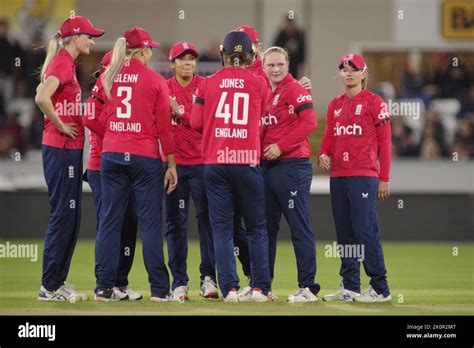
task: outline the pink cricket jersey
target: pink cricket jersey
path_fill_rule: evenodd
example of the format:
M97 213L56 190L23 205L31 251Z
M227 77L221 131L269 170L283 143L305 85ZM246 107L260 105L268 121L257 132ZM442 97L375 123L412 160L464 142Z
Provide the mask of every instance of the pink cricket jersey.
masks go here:
M381 97L365 89L357 95L351 98L344 94L333 99L328 106L326 125L320 153L331 156L331 177L364 176L379 177L381 181L389 181L391 154L391 130L388 110L386 104ZM380 171L378 162L380 156Z

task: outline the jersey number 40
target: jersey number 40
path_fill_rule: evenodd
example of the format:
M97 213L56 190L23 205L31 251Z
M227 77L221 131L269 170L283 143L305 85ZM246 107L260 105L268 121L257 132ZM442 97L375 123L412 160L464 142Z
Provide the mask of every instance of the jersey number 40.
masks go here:
M223 118L225 124L229 124L229 121L232 117L232 123L236 125L246 125L248 122L249 100L249 93L240 93L238 92L233 94L232 109L232 115L230 112L230 105L226 101L228 92L222 92L215 115L216 118ZM240 112L239 107L242 103L242 112Z

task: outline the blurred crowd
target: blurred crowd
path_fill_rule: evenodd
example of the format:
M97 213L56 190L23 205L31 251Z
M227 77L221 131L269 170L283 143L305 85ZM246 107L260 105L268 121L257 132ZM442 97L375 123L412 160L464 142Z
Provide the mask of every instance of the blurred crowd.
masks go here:
M408 63L403 72L402 83L403 90L400 101L413 101L421 104L421 117L417 120L410 120L409 115L401 115L409 117L392 117L392 128L393 156L415 156L425 159L435 159L446 157L457 159L474 158L474 71L459 58L447 53L439 53L437 57L434 69L415 69Z
M383 83L372 84L372 89L387 99L414 101L421 104L422 115L416 120L405 117L392 117L393 157L418 157L426 159L435 159L455 156L460 159L474 158L474 71L460 61L453 65L453 57L448 54L439 54L434 70L413 69L409 63L402 71L402 94L396 97L392 87L382 89ZM43 115L34 102L35 90L38 83L38 71L45 58L45 43L40 34L33 35L29 43L21 45L9 32L9 26L7 21L0 18L0 157L13 157L18 153L24 154L30 149L40 149L43 125ZM286 21L276 37L275 44L286 47L291 54L294 64L291 68L294 75L299 76L299 66L303 63L305 54L304 33L296 27L294 21ZM217 40L212 40L202 51L200 62L215 62L220 60ZM167 61L167 47L165 43L160 51L159 61Z

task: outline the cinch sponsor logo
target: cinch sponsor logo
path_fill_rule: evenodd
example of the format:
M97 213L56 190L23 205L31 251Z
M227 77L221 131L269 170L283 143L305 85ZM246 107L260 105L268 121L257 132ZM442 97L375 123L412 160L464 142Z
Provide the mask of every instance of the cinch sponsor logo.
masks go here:
M38 325L30 324L27 322L23 325L19 325L18 330L18 338L46 338L50 341L55 341L55 325Z
M274 125L278 124L278 121L276 116L272 115L266 115L262 117L261 118L261 125L266 126Z
M297 102L300 103L304 102L305 101L312 101L312 99L311 95L299 95L298 99L297 97Z
M334 136L347 135L362 135L362 127L360 126L355 123L351 125L345 126L340 126L339 122L337 122L334 128Z

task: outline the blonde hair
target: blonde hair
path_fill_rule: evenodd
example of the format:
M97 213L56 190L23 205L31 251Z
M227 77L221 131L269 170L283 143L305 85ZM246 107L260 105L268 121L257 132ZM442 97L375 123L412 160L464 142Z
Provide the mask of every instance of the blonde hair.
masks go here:
M46 56L40 72L40 77L41 81L44 81L44 77L47 69L49 65L56 55L59 53L60 49L68 45L72 41L72 36L67 38L61 39L59 31L51 39L48 44Z
M364 72L365 76L362 80L361 82L362 86L362 89L367 89L368 80L369 76L367 68L365 68L363 72Z
M287 50L281 47L277 46L273 46L265 50L263 54L263 64L265 63L265 59L269 54L274 53L279 53L283 55L284 55L285 58L288 64L289 64L289 55Z
M108 99L112 98L111 97L110 92L112 88L113 83L116 77L123 67L126 59L130 59L137 53L141 50L140 48L130 49L126 49L126 40L124 37L120 37L116 42L114 46L112 58L111 62L104 74L102 79L104 91Z

